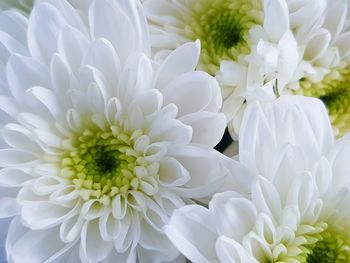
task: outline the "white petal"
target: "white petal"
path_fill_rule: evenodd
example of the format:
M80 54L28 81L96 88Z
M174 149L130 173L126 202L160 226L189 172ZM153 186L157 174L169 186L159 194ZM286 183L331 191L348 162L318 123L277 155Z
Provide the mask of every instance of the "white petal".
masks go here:
M63 242L67 243L72 242L78 238L78 236L80 236L83 225L85 221L79 214L72 216L65 219L62 223L60 227L60 237Z
M185 146L177 148L173 148L169 154L172 157L179 161L182 166L189 172L191 179L182 187L176 189L181 192L181 196L185 197L194 198L198 198L208 196L215 192L222 184L225 173L221 164L214 151L210 151L206 149L202 149L198 147L190 146Z
M69 104L70 100L67 101L67 94L73 82L72 72L71 72L61 56L57 54L55 54L52 58L50 66L50 75L51 79L52 87L55 92L56 96L59 96L60 100L60 103L61 107Z
M224 262L247 263L251 263L256 262L247 252L243 246L239 243L235 241L224 236L220 236L217 241L215 245L216 249L216 252L220 261L221 262L226 263Z
M192 135L192 128L184 124L176 119L171 119L161 118L161 115L158 115L157 119L153 122L148 134L152 142L169 142L176 143L187 144L191 141Z
M144 213L144 218L148 223L152 227L159 232L163 232L162 231L163 226L167 223L169 219L165 212L166 211L163 211L159 205L149 198L147 201L147 208L148 208Z
M331 165L333 172L333 184L334 186L341 185L349 185L350 179L348 175L350 171L350 167L347 165L348 159L348 157L350 153L350 142L347 138L343 138L337 143L335 148L333 150L330 155L330 159Z
M43 262L58 253L63 249L65 244L61 241L59 237L57 228L51 228L49 229L40 231L30 230L14 240L11 243L13 242L13 246L11 250L11 255L14 262L25 262L32 263Z
M162 89L162 93L164 97L164 105L168 104L173 103L178 107L179 111L179 116L184 116L184 115L200 111L203 111L210 107L212 104L216 104L217 94L219 93L217 81L206 73L199 71L192 72L186 73L176 78ZM210 109L210 111L217 111L221 105L216 105L217 109ZM194 101L193 98L197 98Z
M0 217L1 219L4 218L12 217L16 215L20 214L20 206L17 202L15 198L4 197L0 197Z
M48 69L42 64L31 58L25 57L18 55L13 55L9 60L7 65L6 72L11 92L14 97L18 99L22 99L26 90L35 86L49 87L48 75ZM20 76L17 72L21 72Z
M179 250L183 254L190 260L193 262L209 263L218 262L215 250L215 243L218 236L215 230L215 219L211 213L205 208L198 206L187 206L175 211L168 225L163 228L168 237Z
M6 257L6 249L5 251L6 237L8 232L9 226L13 218L8 218L6 219L0 219L0 262L7 262Z
M340 36L334 44L338 47L339 52L342 58L343 58L349 55L350 54L350 50L349 46L350 42L350 32L348 32Z
M212 148L218 144L222 138L226 127L226 119L224 115L219 113L205 112L195 113L189 114L180 118L183 123L192 127L193 131L192 139L192 143L197 143L208 146Z
M32 179L32 177L27 169L15 168L5 168L0 170L0 186L4 186L11 187L21 186L27 182L28 180Z
M46 176L41 176L34 181L33 186L32 188L35 193L39 195L45 195L53 193L53 192L62 188L66 185L62 177L56 176L48 175Z
M132 103L132 105L134 104L138 106L141 110L144 115L144 116L148 116L160 110L163 105L163 99L162 94L157 90L154 89L147 91L136 98Z
M165 157L160 163L159 176L159 180L161 184L168 187L175 186L181 186L185 184L190 180L190 176L188 171L174 158L169 157Z
M28 46L32 57L44 63L49 64L51 57L57 49L57 43L58 35L62 27L67 24L67 23L58 10L51 5L46 3L39 4L33 9L28 27Z
M19 111L19 109L12 98L4 97L5 96L0 96L0 118L2 121L9 122L12 118L16 118Z
M50 202L32 202L34 203L29 203L23 206L22 211L22 216L24 224L32 229L47 229L62 223L65 218L71 214L77 213L76 209L68 209L65 207L53 204Z
M114 86L118 85L119 77L121 73L121 67L120 63L119 58L111 43L104 39L99 39L93 42L92 42L84 60L83 63L90 65L102 72L106 79L108 84L111 88L110 93L111 94L115 93Z
M76 73L82 64L82 61L88 48L88 40L84 34L74 28L69 26L65 26L61 31L58 40L58 51L69 65L71 70Z
M84 227L83 225L81 236L80 257L82 261L87 262L99 262L107 258L111 252L113 248L113 243L104 241L101 236L99 229L98 220L94 220L89 222L85 222Z
M139 240L140 234L140 218L138 212L135 212L130 209L131 210L128 210L125 217L119 221L120 225L120 230L115 240L114 245L115 248L118 253L124 253L128 251L130 249L134 249L137 244Z
M278 42L282 36L289 28L289 14L288 7L285 1L281 0L265 0L264 3L265 18L264 23L264 29L268 32L269 36L273 41Z
M115 239L118 234L120 226L119 221L114 217L112 213L106 213L100 218L99 222L99 226L101 233L101 237L106 241L111 241Z
M119 120L122 113L122 106L120 102L116 97L112 98L108 101L105 112L106 118L108 121L110 125L116 124L114 123Z
M121 219L125 217L127 210L127 200L125 196L121 194L119 194L113 199L112 204L112 208L113 216L117 219Z
M34 87L29 90L30 94L31 93L37 98L39 102L43 104L49 111L52 115L52 116L56 118L60 117L62 113L60 103L54 93L49 89L41 87Z
M306 48L304 52L304 59L312 61L318 59L325 52L328 47L329 49L329 44L331 40L331 34L326 30L319 30L307 44Z
M81 215L87 220L93 220L100 217L107 212L107 208L101 201L94 199L96 200L90 200L84 203L81 209Z
M125 12L123 12L122 8L117 8L114 4L104 0L100 1L95 1L91 8L90 7L89 19L92 26L91 33L96 38L105 38L110 41L116 50L122 62L124 62L129 55L134 52L142 52L145 39L144 36L148 32L139 32L139 26L146 21L139 21L143 18L137 17L127 16ZM134 6L132 10L131 6L136 3L123 4L124 6L129 5L130 7L129 14L131 14L137 10Z
M219 235L224 235L233 239L240 243L242 242L244 236L252 230L255 224L257 213L257 211L253 203L248 200L244 198L237 197L237 193L225 192L220 194L216 194L210 203L210 208L215 215L219 223L218 222L217 230Z
M30 166L34 165L37 161L37 160L36 156L32 153L25 151L18 150L10 148L11 149L1 149L0 152L0 167L17 166Z
M138 248L139 261L144 263L149 262L169 262L169 260L173 259L178 256L179 252L176 249L171 243L164 233L161 233L155 230L143 221L142 230L140 241L140 246L142 246ZM142 259L139 258L142 257Z
M7 10L2 12L1 11L0 20L0 30L4 32L9 33L17 40L21 43L26 43L26 36L27 26L28 20L26 16L19 12L15 10Z
M192 72L197 66L199 60L200 50L200 43L201 42L197 41L192 43L187 43L181 46L176 49L167 57L158 70L156 74L155 81L155 87L161 91L169 82L173 80L177 77L187 72Z
M252 184L251 194L252 194L251 198L254 203L259 211L265 213L278 222L279 221L282 210L281 200L278 192L273 184L261 176L259 179L254 181Z

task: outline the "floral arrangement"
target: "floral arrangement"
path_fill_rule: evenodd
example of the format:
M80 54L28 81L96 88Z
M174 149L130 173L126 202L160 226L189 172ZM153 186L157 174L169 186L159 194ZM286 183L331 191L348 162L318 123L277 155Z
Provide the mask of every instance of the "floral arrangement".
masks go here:
M350 1L343 0L2 0L0 7L0 262L17 263L186 263L350 263L350 50Z

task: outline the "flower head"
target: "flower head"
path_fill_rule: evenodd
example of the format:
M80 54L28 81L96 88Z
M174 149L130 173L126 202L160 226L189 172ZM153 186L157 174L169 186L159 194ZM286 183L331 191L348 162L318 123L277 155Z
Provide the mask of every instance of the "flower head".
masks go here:
M272 1L268 0L261 1L257 0L242 1L222 0L188 1L178 0L174 1L144 0L144 5L152 28L151 35L152 46L154 50L156 59L161 59L166 52L187 41L200 39L202 44L202 51L198 68L216 76L222 89L224 102L222 110L226 115L230 131L233 138L238 135L241 118L247 104L257 99L264 100L274 95L272 82L263 87L268 82L277 80L277 84L280 90L290 81L299 62L299 56L297 43L291 31L288 7L285 0Z
M294 80L286 88L286 92L292 94L300 94L315 97L320 99L326 104L336 136L339 137L350 131L349 104L348 99L347 84L349 80L349 48L348 41L349 29L347 25L349 20L349 2L341 0L333 1L322 0L322 1L300 1L298 5L289 3L292 15L294 18L292 23L295 28L295 35L302 51L302 59L298 66ZM312 12L316 15L310 20L309 16L304 14Z
M153 63L149 58L148 28L140 4L135 1L96 0L89 6L89 13L80 15L67 1L43 1L35 5L28 20L16 11L5 11L0 15L11 27L0 25L0 42L7 50L1 58L1 66L5 67L5 74L1 75L2 93L0 100L2 138L0 156L0 184L1 188L0 217L16 216L10 225L6 246L9 262L38 262L59 260L63 262L163 262L175 259L179 254L165 236L162 228L168 221L173 210L197 199L208 197L222 185L226 171L217 153L212 149L221 139L225 126L225 117L218 112L221 105L220 89L215 79L203 72L194 71L199 58L199 43L187 43L170 54L162 64Z
M199 206L187 206L175 212L165 231L173 242L192 262L346 262L350 260L350 242L349 205L350 198L347 157L349 149L349 142L346 138L334 144L331 126L328 119L326 110L321 102L311 98L283 96L273 103L250 105L246 111L240 135L240 162L256 177L249 190L250 198L245 198L232 191L215 195L207 209ZM185 248L191 246L191 250Z

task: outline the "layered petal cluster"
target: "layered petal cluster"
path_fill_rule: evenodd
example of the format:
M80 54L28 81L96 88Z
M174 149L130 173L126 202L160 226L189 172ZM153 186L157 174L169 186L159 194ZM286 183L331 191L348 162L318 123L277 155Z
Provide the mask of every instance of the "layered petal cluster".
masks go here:
M349 112L350 108L348 91L349 75L350 34L349 27L349 2L344 0L332 1L328 0L320 1L299 1L293 4L291 0L289 6L291 13L291 24L295 33L296 38L301 48L302 59L296 71L294 80L291 84L287 86L287 92L294 94L300 94L320 98L327 106L335 134L339 137L350 131L350 117ZM314 14L310 20L310 13Z
M215 75L222 89L224 102L222 111L227 115L228 126L233 138L237 138L246 105L256 100L261 101L271 100L283 94L301 95L319 98L326 104L336 136L341 136L350 131L349 98L348 94L349 70L349 4L347 0L276 0L260 0L238 1L227 0L203 1L177 1L143 0L152 29L151 33L152 45L156 58L160 59L171 50L186 41L198 39L202 40L202 53L199 68Z
M331 125L328 119L327 112L321 101L312 98L283 96L272 103L249 105L245 115L240 134L240 162L256 177L250 188L250 198L244 198L235 192L229 191L215 195L207 208L194 205L184 207L176 211L166 229L168 236L184 255L194 262L218 262L222 263L237 262L247 263L270 262L350 262L350 225L349 220L350 202L349 165L347 160L350 148L350 141L346 137L334 143Z
M47 0L36 4L28 19L16 11L5 11L0 14L1 76L0 112L2 139L0 143L0 218L15 216L10 225L6 242L6 250L9 262L162 262L175 260L179 253L166 237L162 228L168 222L173 210L196 200L209 197L222 185L227 169L223 165L223 159L212 148L221 140L226 124L225 116L219 112L222 100L219 87L215 79L206 73L194 70L199 60L199 43L188 43L176 49L160 64L152 62L149 57L150 49L147 24L140 5L137 1L123 1L95 0L90 6L88 12L82 16L66 1Z
M224 102L223 111L227 118L231 134L235 139L238 134L241 120L246 104L256 100L264 100L275 98L276 89L281 89L290 82L295 73L300 57L298 46L290 27L290 16L286 0L253 0L245 1L219 0L191 1L179 0L173 1L145 0L143 1L151 27L151 39L156 59L161 59L167 53L186 41L200 39L202 44L202 49L200 61L198 68L216 76L222 89Z

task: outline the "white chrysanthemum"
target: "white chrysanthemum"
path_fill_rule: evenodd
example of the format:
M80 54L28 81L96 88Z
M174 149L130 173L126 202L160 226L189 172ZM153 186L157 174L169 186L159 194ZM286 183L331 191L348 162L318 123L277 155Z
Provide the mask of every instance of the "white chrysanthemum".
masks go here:
M294 262L322 263L333 262L350 262L350 256L350 180L348 175L350 167L347 161L350 149L350 142L346 138L334 144L331 126L328 119L326 110L320 101L310 98L285 96L270 104L248 106L242 125L240 136L240 160L256 177L250 188L250 198L243 198L235 192L227 192L215 195L208 209L192 205L177 210L166 228L166 232L175 245L193 262L218 262L222 263L237 262L247 263Z
M123 0L119 1L97 0L90 5L88 27L68 2L52 0L36 4L28 20L15 10L0 13L0 40L2 50L0 54L1 78L0 112L2 136L0 155L0 218L16 216L9 229L6 245L9 262L163 262L175 259L179 254L164 234L162 228L168 221L172 211L195 199L208 197L221 186L226 170L222 165L221 158L212 148L221 140L226 123L224 115L218 112L221 105L220 89L215 79L204 72L194 71L199 58L199 43L191 43L183 45L170 54L163 63L153 68L150 60L147 25L139 4L135 1Z
M297 69L293 84L288 85L286 92L296 94L294 93L320 98L327 106L335 134L339 137L350 131L350 117L349 113L350 109L348 86L350 79L350 75L349 56L350 52L349 7L349 2L345 0L326 0L308 1L304 0L297 3L289 3L289 7L291 11L291 25L295 33L296 38L302 51L303 58ZM310 20L310 13L314 13Z
M151 35L152 46L157 59L186 41L200 39L202 44L201 56L198 68L216 76L222 89L224 102L222 109L226 116L231 134L234 138L238 134L241 118L245 108L245 104L257 99L262 100L274 96L273 89L274 81L266 86L263 84L277 77L277 85L282 87L290 81L299 62L300 56L298 52L296 40L290 30L288 6L285 0L242 0L238 1L224 0L187 1L183 0L170 1L152 0L144 0L144 5L152 28Z

